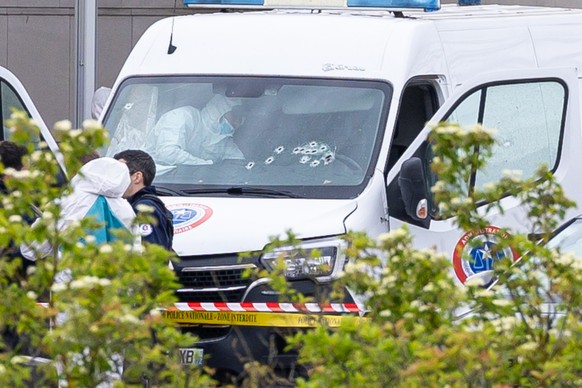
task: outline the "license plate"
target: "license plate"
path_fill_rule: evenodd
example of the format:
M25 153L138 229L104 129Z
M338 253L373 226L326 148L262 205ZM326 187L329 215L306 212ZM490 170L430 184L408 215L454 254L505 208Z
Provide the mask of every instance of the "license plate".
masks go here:
M199 348L180 348L179 350L180 360L182 365L194 365L201 366L203 361L203 349Z

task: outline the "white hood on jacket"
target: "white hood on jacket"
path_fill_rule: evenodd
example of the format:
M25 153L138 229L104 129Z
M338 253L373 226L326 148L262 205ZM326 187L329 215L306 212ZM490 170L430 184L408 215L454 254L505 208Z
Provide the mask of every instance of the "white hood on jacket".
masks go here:
M95 203L99 195L104 197L107 202L112 213L127 229L132 231L134 236L138 236L137 226L132 225L136 214L127 200L122 197L130 183L130 177L127 165L112 158L102 157L86 163L72 179L71 184L73 192L61 200L61 216L57 223L57 230L64 230L71 224L83 219ZM45 241L28 246L23 244L21 248L22 255L30 260L35 260L39 257L44 257L51 252L52 246ZM44 220L38 219L33 223L33 227Z

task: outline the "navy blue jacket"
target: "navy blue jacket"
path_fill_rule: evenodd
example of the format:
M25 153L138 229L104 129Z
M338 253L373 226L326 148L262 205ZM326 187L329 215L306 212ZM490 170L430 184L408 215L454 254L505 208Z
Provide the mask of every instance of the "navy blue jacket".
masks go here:
M154 186L146 186L132 196L128 200L137 214L137 209L138 205L146 205L154 208L153 216L157 222L156 225L150 224L140 224L139 228L142 240L151 243L160 245L172 251L173 229L171 214L167 209L163 203L157 196L156 191Z

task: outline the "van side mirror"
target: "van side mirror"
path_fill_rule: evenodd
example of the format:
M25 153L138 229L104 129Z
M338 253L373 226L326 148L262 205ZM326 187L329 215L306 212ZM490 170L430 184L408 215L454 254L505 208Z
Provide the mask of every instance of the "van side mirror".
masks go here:
M401 195L405 206L405 210L408 216L417 221L426 221L429 216L428 202L429 196L428 188L426 182L426 177L421 159L417 157L413 157L403 162L398 180L400 188Z

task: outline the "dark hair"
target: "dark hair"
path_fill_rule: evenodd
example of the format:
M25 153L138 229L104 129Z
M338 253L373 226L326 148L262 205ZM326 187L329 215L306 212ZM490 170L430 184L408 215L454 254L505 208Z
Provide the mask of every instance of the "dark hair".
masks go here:
M130 175L138 171L142 172L145 186L150 186L155 178L156 172L156 166L152 157L144 151L140 150L125 150L114 155L114 159L124 159L129 169Z
M13 168L16 170L21 170L23 167L22 159L28 152L26 147L18 145L12 142L8 141L0 141L0 160L5 168Z

